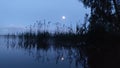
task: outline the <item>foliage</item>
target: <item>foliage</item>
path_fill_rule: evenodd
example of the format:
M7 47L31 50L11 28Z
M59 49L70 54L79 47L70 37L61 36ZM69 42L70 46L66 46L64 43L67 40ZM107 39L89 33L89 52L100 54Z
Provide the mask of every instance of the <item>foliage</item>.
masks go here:
M120 16L120 1L118 0L78 0L84 3L82 4L86 5L84 6L87 7L91 8L91 16L89 20L90 22L89 29L92 30L96 29L96 25L98 25L99 27L99 25L105 28L104 30L108 31L109 32L113 32L120 31L120 20L118 19Z

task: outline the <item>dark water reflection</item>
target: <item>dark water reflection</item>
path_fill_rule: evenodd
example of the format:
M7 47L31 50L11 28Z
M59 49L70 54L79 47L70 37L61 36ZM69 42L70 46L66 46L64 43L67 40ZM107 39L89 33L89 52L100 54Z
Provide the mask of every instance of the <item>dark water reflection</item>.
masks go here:
M45 41L47 40L37 42L37 43L34 41L31 42L31 40L27 41L27 40L16 37L0 37L0 56L1 54L0 61L0 66L4 67L2 68L8 68L6 67L13 68L20 68L18 67L27 68L25 67L34 68L84 68L85 61L82 59L82 55L80 54L82 54L79 47L72 47L75 45L71 46L68 46L70 45L65 46L61 44L58 45L58 44L50 40Z

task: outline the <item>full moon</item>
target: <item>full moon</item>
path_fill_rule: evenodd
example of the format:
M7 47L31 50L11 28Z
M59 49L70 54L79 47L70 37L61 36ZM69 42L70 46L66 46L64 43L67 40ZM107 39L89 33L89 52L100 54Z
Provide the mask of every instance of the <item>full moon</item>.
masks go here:
M67 18L64 16L62 16L62 19L65 20Z

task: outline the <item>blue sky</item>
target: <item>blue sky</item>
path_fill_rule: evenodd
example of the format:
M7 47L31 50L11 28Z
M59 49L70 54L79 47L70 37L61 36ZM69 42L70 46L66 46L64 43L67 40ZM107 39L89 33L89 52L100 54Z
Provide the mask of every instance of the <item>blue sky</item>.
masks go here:
M36 22L36 20L42 20L46 19L47 21L58 22L62 22L61 18L62 16L66 16L66 18L65 23L69 24L69 22L73 22L74 25L79 19L81 23L82 21L83 23L84 15L85 13L89 13L90 12L89 9L85 9L82 3L78 2L78 0L0 0L0 31L4 32L8 30L5 30L5 29L14 27L15 28L23 28L28 25L32 24Z

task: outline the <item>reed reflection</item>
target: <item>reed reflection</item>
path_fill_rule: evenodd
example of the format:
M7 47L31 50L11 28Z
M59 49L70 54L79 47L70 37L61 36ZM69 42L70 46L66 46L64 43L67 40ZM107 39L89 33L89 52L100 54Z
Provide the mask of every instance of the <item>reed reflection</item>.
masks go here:
M12 38L8 37L10 38L6 38L7 42L7 46L12 47L10 48L22 49L27 52L26 54L33 57L36 62L41 63L53 63L54 65L58 65L64 63L66 63L69 67L70 68L76 67L77 68L85 66L83 64L84 59L82 59L81 54L80 48L77 44L76 46L74 45L70 45L62 43L61 44L51 40L48 40L44 39L44 41L34 41L33 39L29 39L29 40L23 37L18 37ZM53 42L50 42L51 41Z

